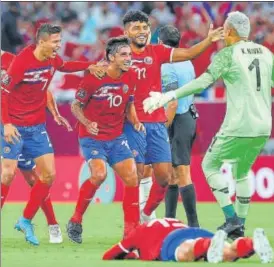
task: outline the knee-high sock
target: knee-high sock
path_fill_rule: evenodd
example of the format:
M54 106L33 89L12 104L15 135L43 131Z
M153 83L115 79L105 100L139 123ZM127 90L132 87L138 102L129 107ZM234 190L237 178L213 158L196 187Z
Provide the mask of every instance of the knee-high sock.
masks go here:
M176 216L176 212L177 208L178 198L179 192L178 185L169 185L165 196L165 217L168 218L175 218Z
M50 185L46 184L39 180L37 180L33 187L32 187L29 200L24 210L23 214L24 218L31 220L32 220L35 215L43 202L45 200L49 193Z
M148 177L146 178L145 178L140 181L139 190L139 197L140 213L143 210L146 204L147 200L149 196L152 185L153 182L152 177Z
M139 186L129 187L130 186L125 186L124 196L123 201L124 221L124 237L128 236L130 232L138 226L140 217L139 204Z
M244 224L248 213L250 203L251 195L251 189L250 184L248 179L247 178L239 181L236 180L236 197L235 206L236 212L238 216Z
M166 192L167 186L162 186L155 180L154 179L150 192L150 194L145 207L144 210L145 215L150 216L153 211L158 207L160 203L164 198Z
M190 184L179 188L184 207L188 222L188 225L191 227L199 227L199 225L196 207L196 197L195 188L193 184Z
M46 217L48 224L49 225L53 225L58 224L57 220L56 219L53 207L50 196L49 196L42 202L41 206L41 210L42 209Z
M82 219L83 215L88 207L91 200L95 194L97 189L98 189L98 186L92 183L91 182L90 180L86 180L82 185L80 189L78 198L75 210L73 215L71 219L72 222L78 223L82 223Z
M207 181L218 203L222 209L226 219L234 217L236 213L232 204L229 194L228 184L226 180L224 178L219 171L207 178Z

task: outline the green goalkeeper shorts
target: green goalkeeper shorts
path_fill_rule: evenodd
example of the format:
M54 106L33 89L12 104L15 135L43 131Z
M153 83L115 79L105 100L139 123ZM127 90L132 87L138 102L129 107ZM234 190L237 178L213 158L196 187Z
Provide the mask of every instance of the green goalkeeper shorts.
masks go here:
M233 174L234 179L240 180L246 178L250 169L266 143L269 138L268 136L252 137L236 137L220 136L218 135L213 138L212 142L207 151L202 163L203 170L207 180L211 175L218 173L223 163L228 163L232 164L232 168Z

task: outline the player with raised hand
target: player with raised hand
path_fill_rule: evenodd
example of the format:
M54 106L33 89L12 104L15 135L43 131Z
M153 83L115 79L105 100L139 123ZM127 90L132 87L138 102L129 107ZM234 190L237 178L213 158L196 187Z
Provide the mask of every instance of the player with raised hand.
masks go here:
M206 72L196 79L176 90L163 94L156 92L151 92L151 96L143 102L145 112L150 114L170 101L176 99L200 92L219 79L223 78L227 91L227 108L225 118L219 131L214 138L202 162L202 167L208 183L225 216L226 222L220 228L225 230L232 239L244 235L244 225L248 212L252 190L247 176L251 167L270 136L272 126L271 103L271 87L274 81L274 61L273 54L265 47L248 40L250 32L250 22L248 17L240 12L231 12L224 24L226 47L216 54L211 64ZM228 184L219 171L224 162L232 163L233 175L236 182L236 199L234 208L229 195Z
M273 250L263 229L258 228L254 230L253 238L246 237L237 239L231 244L226 241L227 235L223 230L219 230L214 234L205 229L189 227L179 220L171 218L166 218L162 219L156 219L138 226L134 232L104 253L103 260L139 259L146 261L165 261L192 262L201 260L205 260L211 263L232 262L242 258L248 258L256 253L259 257L262 263L271 263L273 260Z
M128 38L124 36L110 39L107 43L106 50L106 57L109 63L107 68L105 77L100 80L90 74L84 77L76 93L76 99L72 104L72 112L79 122L79 142L85 159L88 163L91 173L91 177L82 184L74 213L67 226L67 231L69 239L77 243L82 243L82 218L89 204L97 190L107 177L106 161L122 179L125 183L125 187L123 203L124 219L124 236L127 236L139 223L139 192L136 165L126 137L123 133L123 128L125 116L137 131L143 131L144 127L139 121L136 115L134 104L134 96L136 80L136 73L130 68L131 64L131 55L130 42Z
M135 96L135 104L138 117L145 126L146 130L146 134L135 131L130 123L126 123L124 129L128 139L130 148L133 152L137 164L138 176L140 181L143 177L145 164L152 164L153 169L156 180L151 189L149 198L145 207L141 215L141 220L148 220L150 215L164 197L166 187L170 178L172 169L171 164L171 154L169 140L167 130L164 123L167 119L163 107L152 114L146 114L143 110L142 101L149 96L149 92L154 91L161 92L161 64L171 62L183 61L191 59L197 56L201 53L213 42L222 38L224 29L220 28L213 30L211 25L207 38L200 43L188 49L182 48L172 48L162 45L153 45L147 44L150 33L150 26L148 16L144 13L140 11L128 11L123 18L124 32L131 39L132 59L132 67L137 75L137 80Z
M53 149L45 127L47 98L47 88L56 70L64 72L74 72L84 70L88 68L94 73L99 68L92 65L88 62L65 62L56 54L61 45L61 27L48 24L44 24L37 30L36 44L28 46L24 49L15 57L1 81L1 96L2 126L1 124L2 140L1 184L2 199L8 192L8 188L15 175L19 157L22 153L26 158L34 159L36 165L41 172L40 179L36 181L31 191L30 198L24 211L23 215L16 224L16 228L24 232L27 241L34 245L38 245L39 242L33 231L32 219L43 202L48 196L50 187L55 178L55 171Z

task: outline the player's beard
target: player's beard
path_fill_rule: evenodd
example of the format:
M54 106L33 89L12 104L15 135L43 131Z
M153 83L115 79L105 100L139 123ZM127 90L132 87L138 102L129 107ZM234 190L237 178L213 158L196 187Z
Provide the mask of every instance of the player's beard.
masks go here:
M146 38L146 42L142 44L139 43L135 40L137 39L132 39L132 44L138 48L142 48L145 47L147 43L147 39Z

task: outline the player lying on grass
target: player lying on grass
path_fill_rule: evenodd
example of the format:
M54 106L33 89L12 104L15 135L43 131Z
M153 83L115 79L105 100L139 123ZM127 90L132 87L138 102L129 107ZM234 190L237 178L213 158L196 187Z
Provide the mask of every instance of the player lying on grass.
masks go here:
M107 68L105 77L100 80L89 74L84 77L76 93L76 99L72 104L72 112L79 122L79 143L86 161L87 161L91 172L91 177L83 183L80 189L75 211L67 226L68 237L74 242L78 243L82 243L82 218L89 204L97 190L107 177L106 161L112 167L121 178L125 185L125 189L123 202L124 220L124 236L128 235L139 223L139 191L136 165L126 137L123 133L123 128L125 117L131 122L136 131L144 130L144 126L139 121L136 115L134 104L134 97L136 78L136 73L130 68L131 64L131 51L129 38L123 37L113 38L108 41L106 48L106 57L109 63Z
M56 219L51 200L49 195L42 204L41 207L46 217L48 223L49 229L49 238L50 236L49 243L62 243L63 239L62 238L61 229ZM23 154L21 154L18 159L18 167L27 183L32 187L37 179L39 179L39 175L34 160L25 158ZM54 98L51 92L47 90L47 108L51 114L58 125L63 125L69 131L73 131L68 121L63 117L60 114ZM6 71L11 64L16 55L1 50L1 79L5 75ZM1 204L1 209L5 203L5 199L2 199Z
M45 124L46 121L47 89L54 75L55 71L70 72L83 71L87 69L93 72L97 67L87 62L80 62L74 61L68 62L64 61L57 53L61 46L61 27L49 24L44 24L37 30L36 43L25 48L15 57L8 69L1 82L1 146L3 147L1 165L1 188L2 198L5 198L9 190L9 186L14 178L17 168L19 155L24 154L25 157L34 159L35 163L40 171L40 175L31 190L30 197L22 216L14 228L24 231L26 240L34 245L40 245L35 233L31 222L41 205L48 196L51 186L55 179L55 168L53 147L48 136Z
M157 260L166 261L191 262L201 260L206 260L212 263L216 263L224 261L228 261L232 262L241 258L248 258L257 253L262 263L269 263L273 261L273 251L267 238L264 233L263 229L255 229L253 238L243 237L236 240L231 244L226 242L227 235L223 230L219 230L214 234L207 230L200 228L192 228L183 224L183 222L176 219L165 218L163 219L156 219L138 226L134 232L107 251L103 256L103 260L134 259L149 261Z
M271 85L274 81L273 54L265 47L248 40L250 29L250 22L248 17L240 12L231 12L224 23L225 39L226 47L216 54L211 64L206 72L196 79L174 91L163 94L156 92L151 92L151 96L143 102L145 112L151 113L169 102L201 91L219 79L223 78L227 91L227 108L224 122L212 142L202 162L203 171L210 187L225 216L226 221L220 228L225 230L229 237L233 239L244 235L244 225L248 212L252 190L248 178L249 170L270 136L272 126L271 103ZM221 165L225 162L232 164L234 178L236 182L236 193L235 210L229 195L228 184L220 172Z

